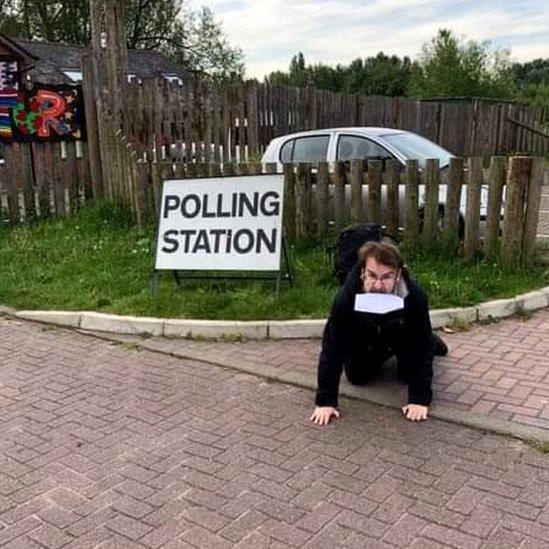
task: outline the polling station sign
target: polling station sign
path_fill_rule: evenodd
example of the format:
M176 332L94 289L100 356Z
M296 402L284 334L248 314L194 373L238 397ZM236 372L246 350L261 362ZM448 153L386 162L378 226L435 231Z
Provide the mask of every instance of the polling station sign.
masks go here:
M242 177L166 180L163 185L158 227L155 266L155 270L217 270L278 271L280 267L280 257L282 241L283 175L258 175Z

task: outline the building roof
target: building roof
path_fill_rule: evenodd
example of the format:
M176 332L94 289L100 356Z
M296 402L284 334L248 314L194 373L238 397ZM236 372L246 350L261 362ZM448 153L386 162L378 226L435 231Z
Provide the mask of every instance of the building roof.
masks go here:
M57 43L34 41L19 39L14 39L13 42L36 58L56 65L62 71L81 71L80 58L89 48L80 46ZM182 67L158 51L140 50L127 50L127 73L144 78L162 75L167 76L184 75L185 71Z

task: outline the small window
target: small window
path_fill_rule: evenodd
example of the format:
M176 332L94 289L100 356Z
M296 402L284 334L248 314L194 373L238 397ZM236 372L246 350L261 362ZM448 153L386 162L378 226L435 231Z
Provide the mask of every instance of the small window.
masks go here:
M280 153L280 161L283 163L288 163L292 161L292 156L294 141L293 139L286 141L282 147Z
M295 141L292 158L292 162L314 162L325 161L327 156L327 152L330 136L328 135L321 135L317 136L305 137L295 139Z
M343 135L339 137L337 151L337 160L347 161L355 159L362 159L377 158L384 159L393 157L386 149L370 140L359 136Z

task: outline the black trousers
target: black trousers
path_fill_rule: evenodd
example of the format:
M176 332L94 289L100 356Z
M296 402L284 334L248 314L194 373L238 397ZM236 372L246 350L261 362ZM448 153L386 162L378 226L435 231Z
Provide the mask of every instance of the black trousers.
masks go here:
M376 378L380 373L385 362L393 356L396 356L397 362L397 372L400 379L407 384L408 380L408 371L405 358L398 353L389 348L382 348L380 349L370 349L366 350L362 349L358 352L353 352L348 360L345 362L344 367L345 374L349 382L353 385L364 385Z

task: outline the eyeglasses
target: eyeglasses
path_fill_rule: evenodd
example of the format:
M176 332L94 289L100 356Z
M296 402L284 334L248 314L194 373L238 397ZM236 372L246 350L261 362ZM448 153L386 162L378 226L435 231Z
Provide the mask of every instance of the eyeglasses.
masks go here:
M378 277L377 275L368 271L364 272L363 270L362 277L371 282L379 282L383 284L387 284L391 283L395 281L397 276L396 273L389 273Z

